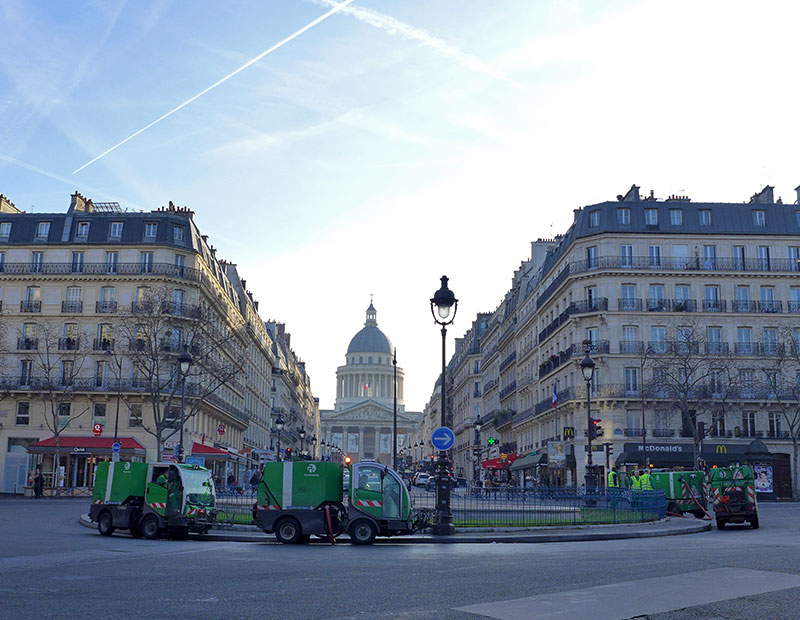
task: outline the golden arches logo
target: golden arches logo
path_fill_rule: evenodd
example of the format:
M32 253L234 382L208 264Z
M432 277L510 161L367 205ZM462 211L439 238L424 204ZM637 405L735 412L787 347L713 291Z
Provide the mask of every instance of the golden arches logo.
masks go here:
M716 453L719 454L726 454L727 452L727 446L723 445L717 445L716 448Z

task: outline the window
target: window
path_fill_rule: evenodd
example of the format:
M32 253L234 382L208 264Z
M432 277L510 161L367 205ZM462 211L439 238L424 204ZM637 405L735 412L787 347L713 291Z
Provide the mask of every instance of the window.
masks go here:
M634 367L627 367L624 369L625 383L625 391L626 395L637 395L639 391L639 384L638 373L639 369Z
M36 235L37 239L47 239L49 235L50 226L50 222L39 222L37 225L37 233Z
M81 237L88 237L90 222L78 222L77 227L76 236Z
M115 239L120 239L122 235L123 227L123 222L111 222L109 236Z
M800 287L792 286L790 288L790 292L789 311L793 313L800 312Z
M65 323L63 331L65 340L77 341L78 336L78 323Z
M680 244L678 245L673 245L672 250L674 265L675 268L680 269L686 269L688 266L688 255L689 250L687 245Z
M72 252L71 263L71 269L72 273L83 273L84 269L84 252Z
M593 348L599 340L599 331L597 327L591 327L586 329L586 340L591 341Z
M179 254L175 254L174 259L174 264L177 269L177 276L184 276L185 266L185 259L186 259L185 255Z
M31 387L32 369L32 360L20 360L20 387Z
M153 259L154 257L153 252L140 252L140 273L153 273Z
M103 387L103 381L105 369L105 361L97 361L95 371L95 387Z
M684 303L688 301L690 297L690 287L687 285L675 285L675 301L678 303Z
M712 422L710 432L711 436L722 437L726 436L725 422L725 418L724 413L720 412L712 412Z
M653 326L651 329L651 347L655 353L666 353L666 328L662 326Z
M30 403L25 401L17 402L16 425L30 425Z
M617 220L620 225L630 225L630 208L617 208Z
M649 286L649 290L648 311L665 311L666 309L664 302L664 289L663 285L657 284Z
M763 330L763 339L764 355L776 355L778 352L778 342L777 329L774 327L765 327Z
M800 271L800 248L796 247L789 247L788 252L789 270L794 271Z
M142 406L139 404L129 404L129 411L128 426L132 428L135 427L142 427Z
M4 238L8 238L10 235L12 224L11 222L0 222L0 237Z
M699 222L700 226L711 226L712 221L711 220L711 210L706 209L702 209L698 211L699 215Z
M115 251L107 251L105 254L105 273L118 273L118 265L119 253Z
M776 412L769 412L769 437L777 437L781 436L782 432L781 425L782 425L781 414Z
M145 237L152 238L156 238L158 224L155 222L149 222L145 224Z
M744 436L753 437L756 435L755 412L751 411L752 412L743 412L742 417L742 433Z
M748 327L737 327L737 336L736 351L738 354L747 355L751 354L753 349L752 344L752 328Z
M587 309L596 309L598 296L597 293L597 286L590 286L585 288L585 292L587 303Z
M40 301L40 288L37 286L28 286L26 289L26 296L25 300L28 302Z
M769 246L758 246L758 266L759 270L766 271L770 271L770 250Z
M648 247L649 259L649 264L650 268L657 268L661 267L661 246L654 245Z
M636 286L632 284L623 284L621 287L620 310L642 310L639 302L636 298Z
M716 269L716 247L713 245L703 245L703 270L712 270Z
M31 252L31 262L30 267L32 273L43 273L43 264L44 252Z
M752 213L754 226L759 227L765 227L765 211L761 210L753 210Z
M658 224L658 214L657 209L644 209L645 217L645 224L648 226L654 226Z
M73 380L75 375L74 368L74 362L71 360L65 360L61 362L61 386L69 386L73 385Z
M598 267L598 249L596 246L586 247L587 268L592 269Z
M721 328L716 326L707 327L706 337L707 341L706 344L707 350L707 354L712 355L717 355L722 353L721 336Z
M93 420L93 424L98 424L105 425L106 421L106 403L94 403Z
M670 209L669 212L671 225L676 226L682 226L682 221L683 209Z
M745 268L745 250L744 246L733 246L732 250L733 252L733 266L735 270L743 271Z
M632 245L620 245L620 267L633 267L633 249Z
M5 263L6 253L4 252L0 252L0 272L4 272L5 270Z
M737 307L738 311L747 311L749 304L749 286L745 285L740 285L736 287L736 300L738 308Z
M589 227L598 227L600 223L600 210L594 210L589 213Z
M58 408L58 424L62 429L68 425L71 417L71 402L60 402Z
M742 391L742 395L747 398L752 398L754 395L754 387L753 370L746 369L739 372L739 383Z
M182 242L184 239L184 227L180 225L173 225L173 238L175 242Z
M774 288L771 286L761 286L760 288L761 312L766 312L773 313L778 311L778 304L775 300L774 295Z
M99 324L98 327L97 337L98 345L97 350L110 350L112 346L112 341L111 337L112 331L110 324Z

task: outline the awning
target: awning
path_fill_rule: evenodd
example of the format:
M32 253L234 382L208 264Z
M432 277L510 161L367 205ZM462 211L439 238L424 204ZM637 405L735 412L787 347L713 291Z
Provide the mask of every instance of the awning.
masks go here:
M704 443L700 456L708 465L728 466L733 462L751 462L759 459L768 460L772 455L756 444L758 457L754 458L748 451L749 446L745 444L729 443ZM661 443L653 446L648 445L647 459L653 466L666 468L677 467L694 468L693 444L677 444L669 445L667 449L661 449ZM625 444L625 450L617 458L615 463L618 467L627 464L645 466L645 459L640 445Z
M112 455L113 437L75 436L63 436L59 436L59 453L66 453L96 455ZM138 441L131 437L122 437L117 440L120 444L120 455L144 455L146 451L145 447ZM50 454L56 452L56 439L55 436L32 444L27 447L28 453L41 454Z
M504 460L499 457L497 458L487 460L482 462L482 467L485 469L507 469L517 460L518 456L515 452L511 454L507 455L506 459Z
M517 470L533 468L547 462L547 453L533 453L517 459L510 468L511 471L517 471Z
M226 460L235 456L225 450L195 442L194 442L192 447L191 454L193 456L201 456L210 459L215 459Z

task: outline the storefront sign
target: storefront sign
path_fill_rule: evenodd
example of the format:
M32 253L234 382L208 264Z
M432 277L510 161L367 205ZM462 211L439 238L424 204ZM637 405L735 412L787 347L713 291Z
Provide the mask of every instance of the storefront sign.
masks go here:
M75 453L84 453L86 452L86 448L82 447L73 447L72 452Z
M99 436L102 434L103 428L102 424L96 422L93 426L93 431L95 436Z
M563 432L563 440L566 441L572 439L574 439L575 435L575 431L574 427L564 427Z
M633 444L631 443L626 443L624 449L627 452L637 452L641 453L643 450L648 453L666 453L681 454L692 451L692 444L677 444L655 443L648 443L644 446L640 443Z

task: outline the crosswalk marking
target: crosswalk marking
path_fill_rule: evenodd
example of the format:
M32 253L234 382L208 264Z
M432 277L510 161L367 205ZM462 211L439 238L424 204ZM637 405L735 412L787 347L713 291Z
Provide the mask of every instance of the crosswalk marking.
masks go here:
M591 587L578 590L564 591L456 608L457 610L503 620L618 620L669 611L800 586L800 575L776 572L734 568L719 568ZM643 596L630 596L633 592L647 593Z

